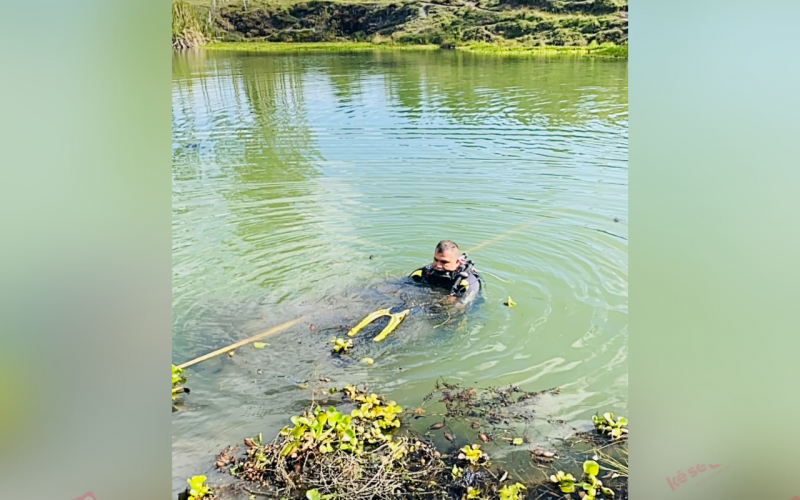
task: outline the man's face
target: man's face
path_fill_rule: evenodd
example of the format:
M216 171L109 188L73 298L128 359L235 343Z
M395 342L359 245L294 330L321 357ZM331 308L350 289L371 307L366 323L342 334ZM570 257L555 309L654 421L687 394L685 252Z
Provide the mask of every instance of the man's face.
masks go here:
M435 252L433 260L433 268L437 271L455 271L459 266L459 259L460 255L457 250L451 250L453 249L442 252Z

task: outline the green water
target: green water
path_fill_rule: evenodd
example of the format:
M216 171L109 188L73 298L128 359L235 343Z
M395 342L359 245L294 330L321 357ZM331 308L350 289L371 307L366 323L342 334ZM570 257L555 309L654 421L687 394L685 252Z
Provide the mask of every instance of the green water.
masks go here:
M335 384L366 383L408 407L418 407L438 377L478 388L515 383L529 391L561 386L561 394L545 398L534 408L539 414L566 421L566 427L534 422L527 431L534 442L551 446L572 427L587 428L589 416L602 409L627 414L627 174L628 132L627 62L576 58L503 58L442 51L421 53L406 52L293 54L176 53L173 62L173 359L177 364L297 317L311 313L312 319L269 339L267 349L244 348L187 369L191 392L181 410L173 415L173 488L176 493L193 474L207 474L213 484L224 477L213 471L213 457L226 446L261 432L269 438L308 403L310 392L297 386L321 373ZM456 241L485 273L484 301L466 319L434 329L436 317L411 316L385 343L358 343L352 357L374 357L374 367L334 359L329 355L331 328L350 324L393 297L426 298L399 286L396 280L431 260L434 244L445 237ZM513 460L513 448L501 442L485 447L495 461ZM420 430L436 421L433 417L413 422ZM518 303L513 309L502 304L509 295ZM425 407L437 411L435 400Z

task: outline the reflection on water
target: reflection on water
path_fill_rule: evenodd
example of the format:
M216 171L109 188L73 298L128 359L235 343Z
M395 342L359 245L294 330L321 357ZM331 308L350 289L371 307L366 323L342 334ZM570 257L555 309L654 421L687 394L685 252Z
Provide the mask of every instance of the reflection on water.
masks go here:
M261 55L205 53L175 54L173 65L173 360L181 362L305 314L310 320L267 340L267 349L241 348L234 357L213 358L188 370L190 393L186 406L173 416L173 488L178 491L190 475L211 472L212 456L226 446L258 431L270 436L307 403L309 391L297 389L322 373L336 385L367 383L406 406L418 406L438 377L482 387L514 383L532 391L560 385L562 394L544 399L537 410L573 425L585 425L590 414L602 409L625 413L627 401L627 63L576 58L522 59L495 58L446 51L425 53L382 52L350 54ZM373 329L360 336L351 361L331 358L329 341L373 310L398 303L435 304L438 296L403 284L401 277L430 260L435 243L444 237L457 241L484 273L484 301L463 318L447 320L446 313L432 305L409 317L384 343L369 342ZM563 431L539 423L528 433L533 440L557 436ZM376 359L372 368L356 362L365 355ZM489 453L501 459L508 450L500 445ZM502 305L509 294L518 304L513 309Z

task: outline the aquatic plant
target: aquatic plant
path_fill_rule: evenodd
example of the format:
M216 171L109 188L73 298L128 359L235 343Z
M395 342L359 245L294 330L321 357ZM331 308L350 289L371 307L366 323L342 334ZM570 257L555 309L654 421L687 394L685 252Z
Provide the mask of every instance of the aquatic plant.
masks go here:
M395 436L394 431L401 426L400 417L402 407L380 395L359 390L355 386L349 385L341 390L345 400L357 404L349 416L330 406L326 410L314 404L302 414L291 418L292 425L284 427L272 442L262 445L247 441L246 457L238 460L230 471L235 477L275 486L276 499L298 489L317 489L321 499L330 494L337 494L336 498L352 500L367 500L377 498L393 498L400 492L410 493L431 488L440 475L446 473L446 467L432 442L404 436ZM221 460L221 465L226 466L226 462Z
M614 493L610 488L604 487L601 481L596 477L599 472L599 464L592 460L584 462L583 466L584 474L587 478L580 485L586 493L584 497L585 500L592 500L596 498L598 490L605 496L609 497L613 497Z
M526 490L526 487L518 482L513 485L507 485L502 488L498 492L499 500L519 500L522 492Z
M627 424L628 424L626 417L620 417L615 420L612 412L605 412L602 417L596 415L591 418L597 431L614 439L618 439L628 434Z
M211 498L212 492L209 487L205 484L206 476L194 476L186 481L189 483L188 490L189 500L198 500L206 498L206 499Z
M348 339L332 337L331 341L334 345L332 349L332 353L337 354L347 354L353 345L352 341Z
M324 411L319 407L314 408L314 417L310 418L306 415L290 417L294 428L285 427L280 433L288 438L280 453L283 456L291 455L311 449L316 449L321 453L329 453L334 451L334 444L341 450L350 451L358 454L363 451L363 444L357 439L355 430L352 426L352 417L343 415L332 406Z
M476 487L467 487L467 492L465 496L464 497L465 500L482 500L481 497L481 489Z
M182 386L187 380L186 376L184 376L184 370L172 364L172 399L173 401L177 398L179 394L185 392L189 393L188 389Z
M467 445L461 448L458 457L461 460L467 460L470 464L475 465L482 461L487 462L489 456L480 450L480 445L474 444L471 447Z
M551 482L558 484L561 492L566 493L570 493L575 491L575 486L576 480L573 475L559 470L555 475L551 475L550 478Z
M583 463L584 480L579 483L577 483L574 477L570 474L559 471L555 474L550 476L551 482L558 484L562 493L571 493L575 491L576 486L584 490L584 500L594 500L599 490L605 497L614 497L614 492L610 488L604 487L602 483L597 477L599 470L599 464L592 460L588 460Z
M338 496L334 494L322 494L316 489L311 489L306 492L306 498L309 500L332 500Z

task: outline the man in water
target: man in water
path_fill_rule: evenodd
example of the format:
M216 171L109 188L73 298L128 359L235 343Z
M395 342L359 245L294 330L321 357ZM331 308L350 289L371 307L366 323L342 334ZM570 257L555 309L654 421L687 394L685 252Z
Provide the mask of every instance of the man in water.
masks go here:
M410 277L414 282L431 286L443 288L449 292L444 302L455 304L462 309L476 298L480 290L480 281L479 276L475 270L472 261L468 259L466 253L461 253L455 242L448 240L443 240L438 243L435 250L432 263L411 273Z
M438 306L430 304L425 298L421 301L401 289L392 294L385 294L382 300L384 307L369 314L348 332L348 337L353 337L360 331L379 319L388 316L389 322L378 335L373 337L373 341L378 342L390 335L412 311L427 311L426 314L446 313L448 319L437 327L446 324L451 318L451 312L455 312L460 316L479 294L481 285L479 277L467 255L460 253L458 246L450 240L443 240L436 245L432 263L411 273L410 277L413 282L445 290L448 294ZM399 301L403 305L391 305ZM452 305L443 309L441 305ZM379 295L381 290L375 290Z

